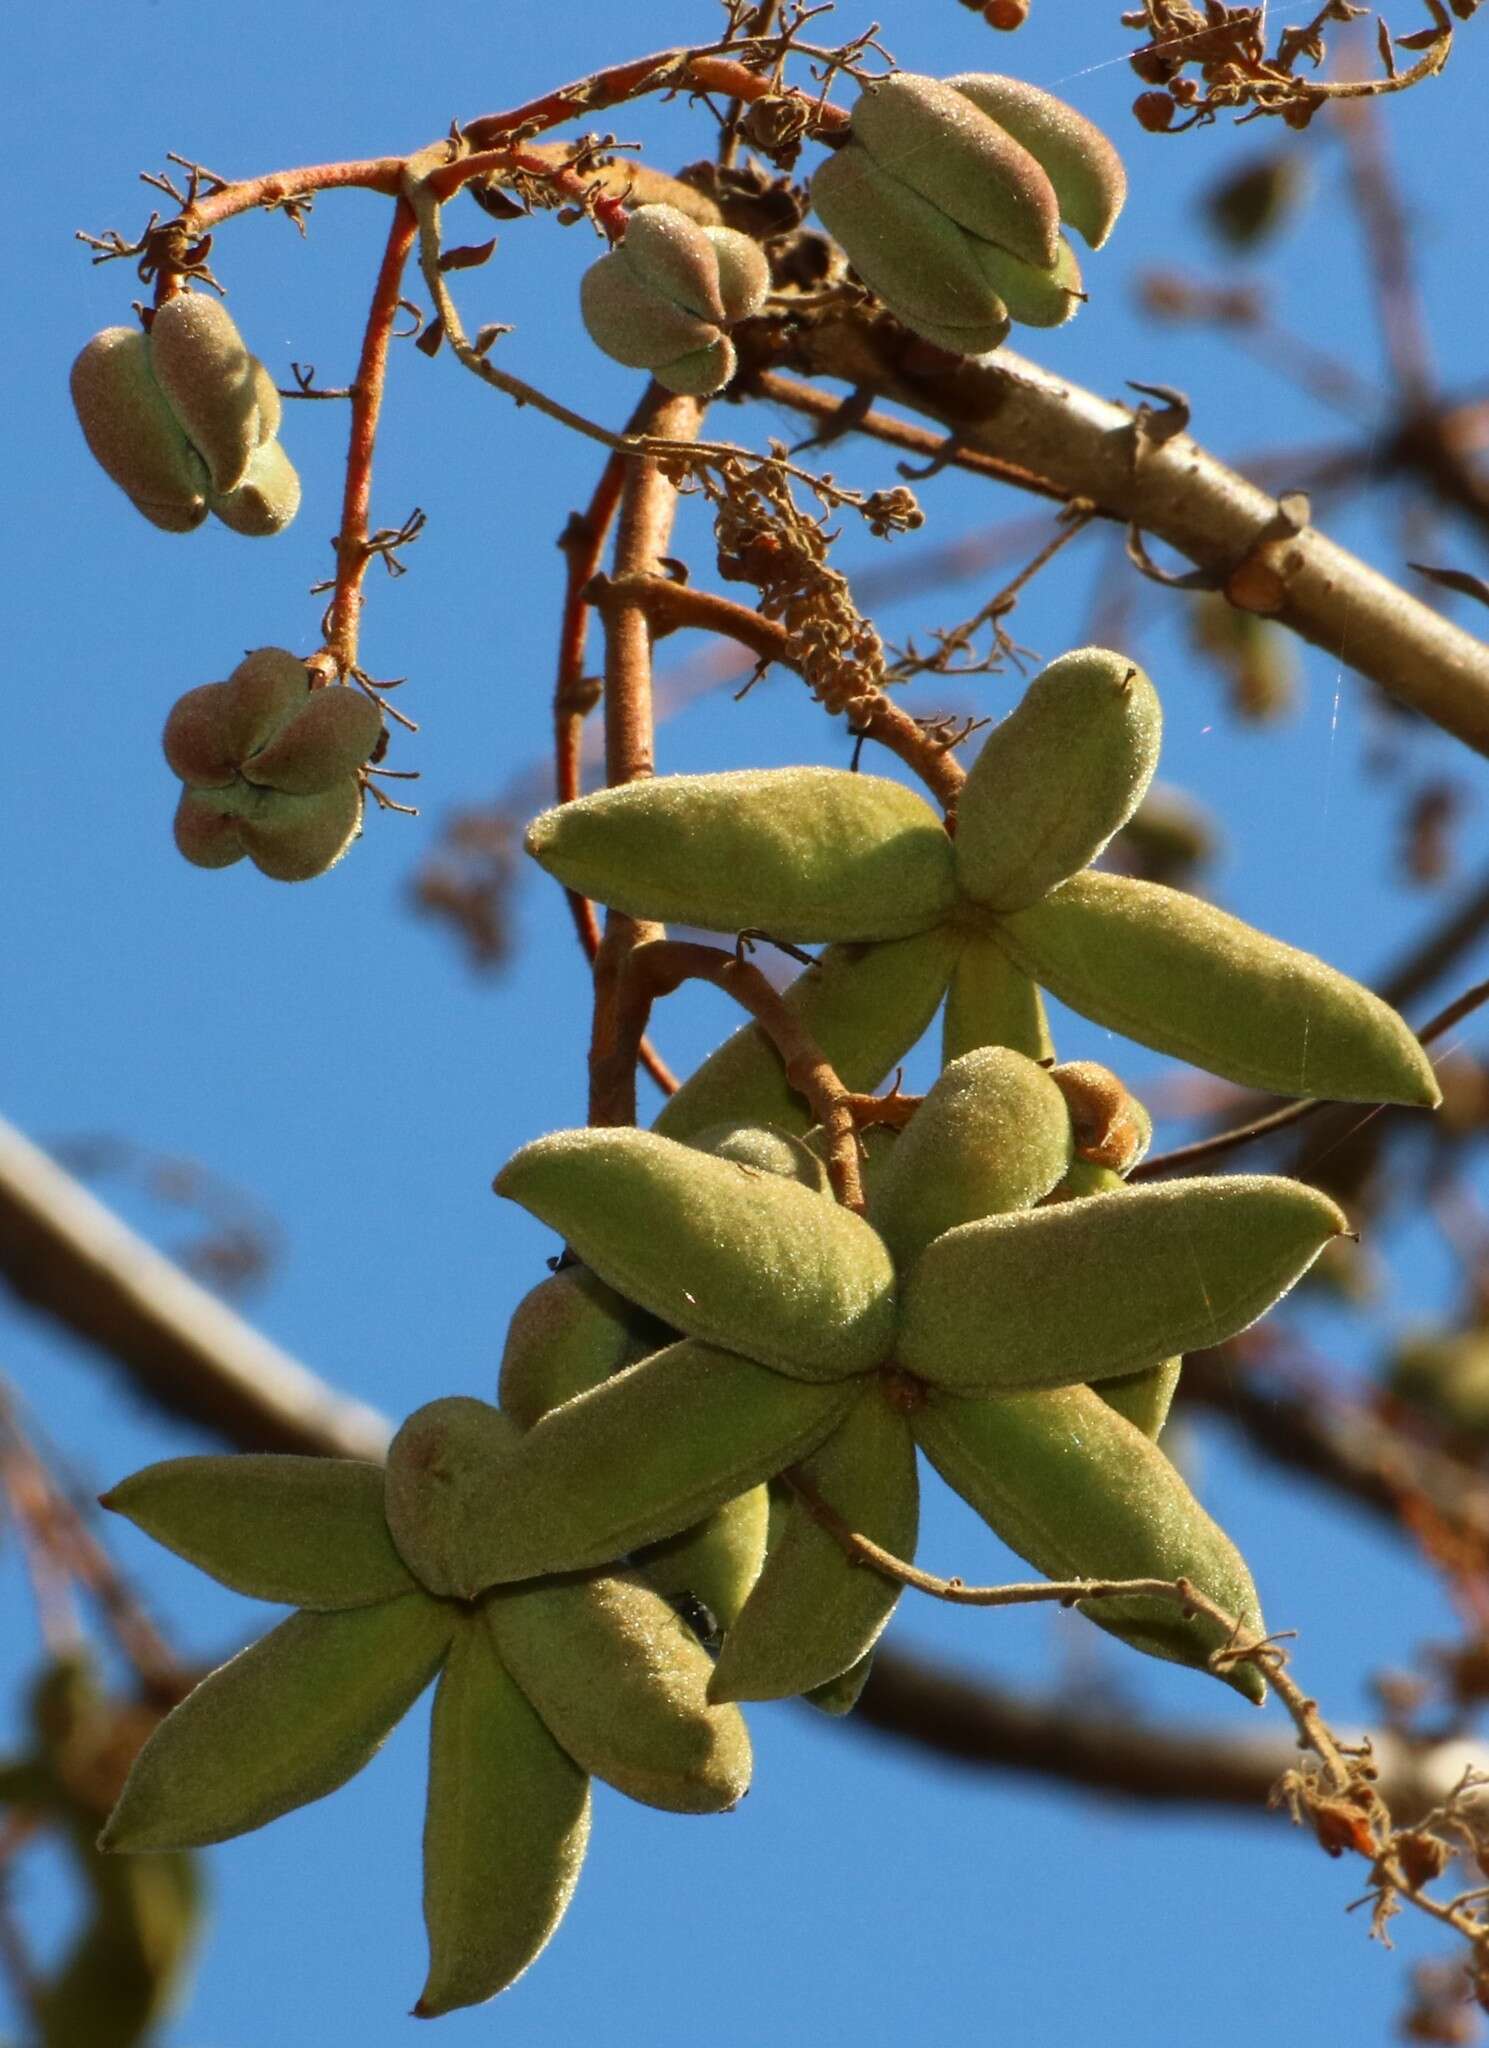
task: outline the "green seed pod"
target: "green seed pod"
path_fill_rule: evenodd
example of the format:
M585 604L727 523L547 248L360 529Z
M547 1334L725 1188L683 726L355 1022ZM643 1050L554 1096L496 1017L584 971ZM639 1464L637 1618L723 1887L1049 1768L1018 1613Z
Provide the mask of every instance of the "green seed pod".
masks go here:
M928 805L903 786L882 778L807 767L662 778L608 789L544 812L528 827L525 849L564 885L631 915L728 932L755 926L797 942L839 939L892 939L921 931L943 919L955 901L951 844Z
M389 1447L384 1496L387 1525L400 1556L425 1590L441 1598L473 1599L488 1584L473 1557L489 1494L501 1487L519 1436L514 1424L490 1405L466 1396L443 1397L418 1409L402 1424Z
M282 425L283 406L280 394L272 376L265 366L256 356L251 359L253 384L258 416L258 435L260 443L276 438Z
M1261 1629L1259 1604L1247 1567L1232 1543L1197 1503L1176 1470L1155 1446L1086 1387L1072 1386L1059 1391L997 1400L967 1400L936 1394L911 1418L917 1441L945 1479L1010 1547L1050 1578L1186 1578L1247 1628ZM1226 1632L1166 1601L1096 1601L1081 1610L1118 1637L1149 1654L1205 1669L1208 1655L1228 1641ZM1257 1704L1266 1688L1252 1665L1237 1665L1217 1674Z
M301 709L274 737L244 760L242 772L250 782L291 794L310 795L326 791L339 781L353 777L375 749L383 729L381 708L358 688L332 686L312 691Z
M1046 269L1055 263L1060 215L1054 186L1034 156L952 84L914 74L900 73L865 88L852 109L852 134L877 166L901 180L970 234L1002 247L1025 262Z
M996 349L1007 335L1009 312L988 283L970 237L930 201L880 167L866 151L851 142L820 164L810 183L811 204L863 280L906 326L935 344L958 354L981 355Z
M706 1692L712 1663L694 1636L663 1599L633 1573L512 1588L490 1597L482 1611L503 1662L560 1745L584 1768L638 1802L681 1813L714 1813L735 1806L749 1788L752 1754L743 1718L734 1707L709 1705Z
M769 263L761 246L748 235L723 226L705 226L702 230L713 249L718 273L718 287L726 321L732 323L758 314L769 292L771 279Z
M781 1699L830 1683L862 1660L887 1625L901 1589L896 1583L847 1559L839 1542L818 1522L806 1502L794 1499L781 1538L772 1546L759 1582L726 1638L708 1691L712 1700ZM903 1415L889 1405L876 1382L867 1386L849 1414L801 1467L802 1476L850 1527L900 1558L913 1559L919 1525L915 1446Z
M963 1225L934 1241L906 1282L896 1355L900 1364L933 1384L961 1394L1059 1386L1139 1371L1192 1348L1212 1346L1250 1326L1295 1283L1329 1239L1348 1227L1333 1201L1300 1183L1269 1175L1158 1182Z
M242 763L267 745L309 702L310 686L305 664L287 650L272 647L255 650L236 667L226 682L203 685L184 694L173 707L164 729L163 746L170 767L184 782L199 788L223 787L233 781Z
M736 373L737 358L733 345L727 336L721 336L706 347L653 366L651 372L654 379L665 388L683 395L710 396L722 390Z
M204 292L177 292L154 312L149 333L151 369L181 426L207 466L213 493L228 494L241 485L251 457L263 439L255 364L224 304Z
M585 272L581 282L581 315L588 333L601 350L627 367L649 369L708 348L719 338L713 324L650 289L618 249L601 258Z
M684 1334L736 1350L798 1378L830 1381L873 1368L888 1352L894 1332L893 1268L883 1243L862 1219L790 1180L764 1175L652 1133L628 1129L590 1129L552 1134L523 1146L498 1176L494 1188L563 1234L586 1264L624 1295Z
M166 531L187 532L199 526L207 516L206 493L209 486L205 465L188 440L152 374L148 339L136 328L117 326L99 332L87 343L73 364L70 380L71 398L91 454L146 518Z
M1105 1403L1151 1440L1157 1442L1167 1420L1182 1369L1182 1358L1174 1357L1139 1373L1101 1380L1093 1389Z
M928 1027L966 936L949 925L939 925L908 939L877 945L832 946L787 988L785 999L848 1088L864 1092L876 1088ZM700 1130L725 1119L770 1124L799 1135L813 1122L804 1098L791 1089L779 1054L761 1026L749 1023L723 1043L663 1107L654 1127L666 1136L689 1141Z
M707 395L722 389L734 374L737 358L721 327L758 311L769 285L769 268L760 246L733 230L699 225L676 207L663 203L639 206L632 214L621 244L587 271L581 283L581 311L586 327L599 348L630 367L649 369L660 383L674 391Z
M824 1714L837 1718L851 1712L856 1705L871 1672L875 1655L872 1651L841 1675L803 1695L806 1702Z
M1030 1207L1050 1193L1067 1171L1072 1155L1072 1126L1065 1098L1049 1074L1019 1053L1003 1047L981 1047L947 1066L893 1147L873 1199L871 1221L890 1248L900 1275L907 1275L927 1246L944 1232L976 1219Z
M1441 1097L1426 1054L1398 1015L1370 991L1323 963L1186 894L1128 878L1092 873L1074 877L1045 901L1001 921L998 938L1012 958L1055 996L1103 1025L1244 1085L1288 1095L1435 1107Z
M787 1378L736 1354L686 1340L645 1359L553 1412L528 1433L474 1512L470 1530L471 1577L484 1587L605 1565L682 1530L812 1451L854 1402L856 1384L813 1385Z
M815 1193L830 1194L830 1181L822 1158L801 1140L776 1126L728 1122L707 1127L688 1140L695 1148L732 1161L750 1170L795 1180Z
M630 215L623 238L615 253L644 289L701 320L721 326L727 316L720 289L718 255L705 230L677 209L664 203L639 206Z
M371 1605L414 1590L415 1582L394 1548L384 1516L382 1467L337 1457L251 1455L180 1457L147 1467L101 1497L101 1505L127 1518L158 1542L233 1589L254 1598L329 1611Z
M1010 961L990 934L973 934L960 953L950 983L943 1023L942 1061L944 1066L981 1045L1004 1045L1037 1062L1053 1060L1054 1050L1038 987Z
M501 1408L521 1429L529 1428L551 1409L597 1385L617 1371L671 1340L670 1333L627 1303L586 1268L577 1264L563 1268L532 1288L518 1304L510 1322L500 1368L499 1397Z
M348 780L316 795L302 797L269 790L249 791L253 807L237 820L243 849L266 877L289 882L308 880L326 872L341 859L362 828L363 799L361 785Z
M987 242L973 242L978 266L1014 322L1051 329L1067 323L1084 299L1080 267L1068 242L1061 236L1054 266L1039 269Z
M235 532L252 537L270 537L282 531L295 517L301 501L301 479L278 441L271 439L254 448L241 482L229 493L210 496L210 508L217 518Z
M335 1790L363 1768L440 1668L455 1621L452 1609L413 1595L371 1607L336 1613L299 1613L210 1675L165 1719L140 1752L98 1846L106 1850L149 1851L203 1846L245 1833Z
M561 1748L501 1663L488 1627L473 1618L457 1630L436 1692L431 1727L428 1790L423 1843L423 1901L431 1967L413 2016L429 2018L488 1999L514 1982L543 1949L559 1923L577 1884L590 1832L590 1800L588 1776Z
M173 824L174 840L179 852L194 865L208 869L219 869L234 865L246 856L238 828L238 818L199 792L185 791L176 810Z
M640 1552L635 1560L650 1585L674 1607L685 1601L699 1601L721 1631L732 1626L760 1574L765 1558L769 1518L768 1488L761 1484L725 1503L697 1525Z
M96 1855L91 1839L77 1842L79 1868L93 1901L93 1911L56 1972L33 1987L36 2048L140 2048L172 2005L200 1930L201 1900L192 1860L184 1854L143 1858L104 1858Z
M1122 655L1091 647L1065 655L1048 665L1030 686L1018 707L989 737L972 768L958 806L955 852L958 879L972 901L1000 913L1032 905L1096 857L1139 804L1156 767L1161 737L1161 712L1156 692L1144 672Z
M1020 143L1038 162L1055 190L1061 218L1075 228L1093 249L1106 241L1126 198L1126 175L1118 152L1103 133L1064 102L1023 81L994 74L973 73L956 75L945 82Z

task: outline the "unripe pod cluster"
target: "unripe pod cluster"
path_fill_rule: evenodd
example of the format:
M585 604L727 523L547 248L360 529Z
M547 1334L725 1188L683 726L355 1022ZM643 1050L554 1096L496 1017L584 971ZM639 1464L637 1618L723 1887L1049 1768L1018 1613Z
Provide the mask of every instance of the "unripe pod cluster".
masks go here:
M226 867L247 855L266 876L288 881L309 879L333 866L359 832L363 805L361 771L383 731L378 707L358 690L336 687L313 690L304 662L282 648L263 648L248 655L226 682L204 685L183 695L170 714L162 740L167 761L185 785L175 819L175 841L185 857L200 867Z
M72 366L71 387L74 406L92 454L148 520L167 531L191 531L213 513L234 531L258 536L276 534L292 521L300 501L300 480L276 438L282 417L279 395L265 366L249 352L223 304L202 293L179 292L156 311L148 334L124 325L103 330L86 345Z
M760 247L748 237L728 228L700 225L669 204L640 206L631 216L623 241L585 273L581 287L581 314L592 339L607 354L628 367L649 370L658 382L675 392L705 396L722 389L736 371L736 355L725 329L760 310L769 284L768 264Z
M853 109L851 140L818 169L811 186L813 206L865 281L907 326L928 340L959 353L980 354L999 346L1011 319L1037 326L1058 326L1071 316L1082 294L1079 267L1059 227L1064 220L1096 248L1107 238L1125 197L1125 176L1115 149L1099 131L1064 103L1022 82L989 74L966 74L944 81L902 72L866 88Z

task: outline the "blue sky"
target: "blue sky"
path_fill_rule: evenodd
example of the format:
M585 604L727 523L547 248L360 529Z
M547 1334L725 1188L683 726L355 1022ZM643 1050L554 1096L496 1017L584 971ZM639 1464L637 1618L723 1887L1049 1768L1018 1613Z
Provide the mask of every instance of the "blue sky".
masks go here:
M588 0L559 9L253 6L83 5L15 13L0 33L12 78L11 161L32 171L11 348L3 524L14 706L0 838L6 963L0 1111L43 1143L99 1132L207 1163L279 1220L287 1250L249 1309L288 1351L396 1418L438 1393L491 1395L506 1317L555 1247L546 1232L488 1192L502 1160L537 1131L583 1120L584 971L557 893L533 874L517 898L520 949L502 979L479 983L406 901L409 877L448 813L543 765L561 565L554 539L595 475L594 450L480 388L449 359L396 350L373 500L377 524L429 515L404 579L370 578L363 655L422 728L395 741L389 764L420 771L418 820L377 816L340 870L302 889L187 867L170 844L173 786L157 738L170 703L259 644L312 647L337 515L344 417L335 405L293 407L283 435L307 485L299 521L271 544L209 528L183 540L148 528L91 464L66 403L66 367L90 332L123 319L141 288L127 264L90 267L73 229L138 231L149 207L135 176L173 149L229 174L406 148L605 63L716 31L707 0L654 0L639 28ZM732 1817L677 1821L600 1794L590 1860L572 1912L539 1966L498 2005L441 2022L449 2041L756 2044L1011 2040L1041 2048L1099 2029L1113 2048L1286 2036L1382 2043L1422 1938L1408 1926L1389 1957L1342 1911L1362 1882L1270 1822L1138 1813L934 1763L787 1706L755 1713L756 1789ZM406 2039L423 1965L418 1866L424 1708L341 1795L209 1856L215 1933L166 2048ZM1116 0L1037 0L1026 31L998 38L951 0L895 1L886 40L907 69L1007 68L1064 94L1118 138L1134 192L1110 249L1086 265L1091 306L1028 353L1112 397L1130 377L1188 390L1199 436L1223 454L1312 443L1337 429L1274 369L1135 316L1131 278L1155 262L1217 267L1194 222L1194 188L1274 138L1254 128L1166 140L1136 130ZM1307 656L1302 704L1282 736L1237 728L1187 654L1174 603L1148 596L1142 651L1166 703L1164 769L1224 817L1227 853L1214 884L1227 906L1369 979L1434 912L1394 879L1390 790L1363 776L1364 689L1322 652ZM1366 1715L1368 1676L1452 1628L1435 1582L1367 1523L1328 1517L1298 1482L1252 1468L1222 1436L1198 1431L1182 1445L1196 1485L1251 1558L1272 1621L1301 1630L1300 1669L1341 1721ZM234 222L213 252L242 330L284 382L292 357L345 381L386 222L383 202L352 194L318 201L304 242L281 217ZM1489 203L1481 124L1487 28L1469 25L1446 77L1389 105L1389 136L1409 175L1438 359L1449 383L1482 373L1482 301L1463 259ZM591 240L546 218L502 228L495 261L457 280L469 323L513 321L502 359L603 420L622 421L638 383L587 344L574 301ZM1177 1722L1251 1730L1253 1712L1202 1680L1123 1654L1072 1615L971 1616L905 1604L896 1637L1033 1690L1074 1674ZM0 1298L0 1368L92 1487L155 1458L204 1446ZM1374 376L1381 356L1337 145L1319 122L1308 157L1316 196L1269 270L1283 322ZM845 760L845 743L790 677L773 677L737 706L715 694L663 727L663 769ZM187 1655L224 1653L270 1620L118 1529L116 1551ZM1017 637L1049 656L1074 643L1126 565L1090 540L1020 608ZM1030 507L954 475L923 487L924 534L891 546L848 535L843 566L864 571ZM934 1498L921 1555L968 1578L1004 1575L1011 1561L955 1502ZM1383 1336L1430 1309L1445 1267L1423 1225L1393 1240ZM703 118L649 103L614 120L664 166L708 152ZM35 1624L14 1544L0 1553L0 1608L12 1646L0 1706L12 1705L34 1656ZM731 1026L715 995L669 1003L658 1034L684 1066ZM45 1857L22 1867L15 1904L47 1952L63 1938L61 1880ZM976 608L975 584L901 600L881 621L896 635ZM1163 1063L1065 1019L1061 1052L1113 1059L1141 1086ZM1351 510L1329 527L1392 571L1403 553L1396 528ZM865 486L895 481L892 453L859 444L831 464ZM752 442L800 431L780 416L728 409L718 429ZM1427 733L1412 758L1476 782L1478 765ZM171 1243L174 1224L111 1182L104 1192ZM997 711L1013 699L1007 679L964 686L958 701ZM1435 558L1472 563L1468 538L1445 528ZM468 206L451 236L481 241L491 225ZM1485 852L1483 819L1469 817L1466 855Z

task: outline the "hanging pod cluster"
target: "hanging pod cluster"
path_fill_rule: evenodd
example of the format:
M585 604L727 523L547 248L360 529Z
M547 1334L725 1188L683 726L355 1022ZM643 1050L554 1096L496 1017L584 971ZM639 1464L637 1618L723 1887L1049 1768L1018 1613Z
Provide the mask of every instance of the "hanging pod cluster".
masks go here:
M165 1720L139 1755L100 1842L106 1850L173 1851L236 1837L335 1790L358 1771L436 1677L424 1843L424 1906L431 1965L415 2013L424 2018L489 1998L515 1980L547 1942L573 1894L588 1840L591 1774L644 1803L679 1813L728 1810L748 1790L751 1750L738 1709L708 1702L709 1658L666 1601L634 1571L480 1590L473 1577L484 1494L501 1487L519 1438L515 1425L484 1402L451 1397L415 1412L393 1441L386 1469L357 1461L261 1456L181 1458L145 1469L107 1495L104 1503L232 1589L299 1610L208 1678Z
M628 367L648 370L658 382L673 392L706 396L721 390L735 373L736 355L725 329L760 310L770 283L767 261L758 243L733 229L696 223L672 204L642 205L631 214L621 243L586 272L581 283L581 314L591 338L607 354Z
M323 873L337 862L360 830L364 798L361 772L382 737L382 719L377 705L359 689L337 686L313 688L306 665L285 649L263 648L250 653L225 680L188 691L173 707L162 738L167 762L185 786L175 816L175 842L187 859L199 866L219 869L247 857L270 878L296 882Z
M948 350L976 356L1000 345L1011 320L1044 328L1069 320L1083 296L1080 269L1060 224L1071 225L1095 249L1107 239L1125 198L1125 174L1116 150L1103 134L1065 103L1021 81L992 74L964 74L945 80L901 72L865 87L852 110L850 138L815 173L810 187L812 206L869 286L912 331Z
M263 363L249 352L224 305L203 293L180 291L155 310L147 333L125 325L105 329L91 339L74 362L70 378L73 403L89 447L98 463L151 523L173 533L192 531L211 513L234 531L253 536L275 535L292 521L300 503L300 479L277 439L282 411L278 390Z

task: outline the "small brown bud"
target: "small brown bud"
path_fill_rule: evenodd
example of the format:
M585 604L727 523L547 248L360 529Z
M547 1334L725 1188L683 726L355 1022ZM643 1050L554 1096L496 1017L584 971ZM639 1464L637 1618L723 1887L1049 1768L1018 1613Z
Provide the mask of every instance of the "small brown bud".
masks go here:
M1133 104L1133 112L1140 125L1150 132L1163 132L1171 126L1175 116L1176 104L1168 92L1154 91L1139 95Z

